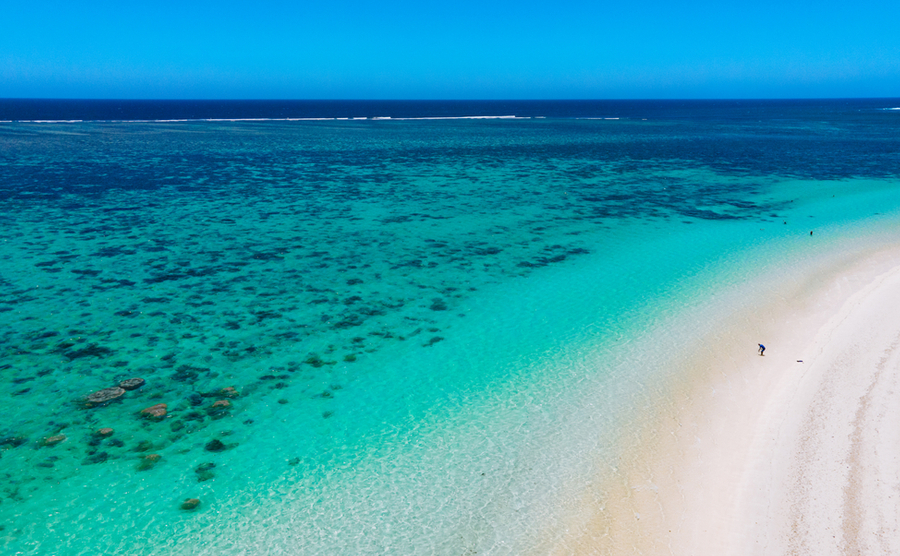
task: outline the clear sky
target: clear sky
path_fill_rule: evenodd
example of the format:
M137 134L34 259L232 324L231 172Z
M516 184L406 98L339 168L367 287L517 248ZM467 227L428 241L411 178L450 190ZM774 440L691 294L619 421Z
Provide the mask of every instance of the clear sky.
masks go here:
M0 98L33 97L81 98L434 99L712 98L900 97L900 0L716 1L455 0L423 1L397 0L216 1L168 0L6 0L0 12Z

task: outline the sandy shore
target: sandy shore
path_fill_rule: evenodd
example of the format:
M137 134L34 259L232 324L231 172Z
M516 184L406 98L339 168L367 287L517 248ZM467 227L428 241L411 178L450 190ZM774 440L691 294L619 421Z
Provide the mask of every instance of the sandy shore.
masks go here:
M706 343L707 350L683 362L689 377L647 427L593 512L589 525L574 531L557 546L559 554L798 555L900 554L900 265L900 251L893 249L831 264L827 271L784 288L762 305L737 316ZM764 357L755 352L759 341L768 346Z

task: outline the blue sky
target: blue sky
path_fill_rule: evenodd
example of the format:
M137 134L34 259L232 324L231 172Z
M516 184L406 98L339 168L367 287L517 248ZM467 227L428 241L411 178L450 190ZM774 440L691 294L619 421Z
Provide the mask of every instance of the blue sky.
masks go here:
M31 97L85 98L440 99L893 97L900 96L900 1L707 1L686 3L643 0L628 2L443 0L439 2L331 0L298 1L83 1L11 0L4 2L0 40L0 98Z

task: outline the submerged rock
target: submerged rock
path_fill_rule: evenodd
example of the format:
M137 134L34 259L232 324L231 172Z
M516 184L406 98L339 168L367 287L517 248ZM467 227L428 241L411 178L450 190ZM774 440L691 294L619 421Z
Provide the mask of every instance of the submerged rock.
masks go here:
M208 412L209 417L214 420L218 420L231 416L227 409L218 408L214 410L210 409Z
M235 398L239 396L239 394L234 387L227 387L220 390L219 393L222 397L229 398Z
M27 442L27 438L22 436L12 435L14 436L9 436L0 438L0 445L5 447L14 448L22 445Z
M204 414L199 411L191 411L184 415L184 419L187 421L202 421L204 418Z
M153 449L153 442L146 440L141 440L133 449L133 451L138 452L145 452Z
M175 373L171 375L171 379L180 382L194 383L199 377L199 373L209 374L210 370L209 368L194 367L189 365L182 365L177 368Z
M66 440L67 436L61 434L56 436L47 437L42 440L42 446L54 446Z
M90 408L94 407L98 407L120 397L125 394L125 389L118 387L110 387L112 388L107 388L94 392L86 397L86 406Z
M102 437L108 437L114 434L114 429L110 428L102 428L97 431L96 430L96 435Z
M167 404L163 403L148 407L140 411L141 416L147 419L158 421L164 419L167 413Z
M161 457L159 454L150 454L141 458L140 462L137 469L140 471L148 470L152 468L160 461Z
M179 507L183 510L193 510L197 508L200 504L200 500L195 498L189 498L184 501Z
M145 384L145 380L141 378L132 378L130 379L126 379L119 383L119 388L130 391L139 388Z
M316 368L320 368L327 363L321 359L321 357L316 354L310 354L308 358L303 362L310 365Z
M207 409L207 413L212 419L217 420L229 416L229 411L231 408L231 403L227 400L219 400L214 402L211 407Z
M106 462L109 457L109 453L102 451L97 453L89 455L83 462L85 464L94 464Z
M203 482L215 478L214 474L211 470L217 466L213 463L209 462L207 463L203 463L197 466L198 467L194 470L197 477L198 482Z
M218 439L214 439L210 441L205 445L205 450L212 452L220 452L226 450L227 446Z

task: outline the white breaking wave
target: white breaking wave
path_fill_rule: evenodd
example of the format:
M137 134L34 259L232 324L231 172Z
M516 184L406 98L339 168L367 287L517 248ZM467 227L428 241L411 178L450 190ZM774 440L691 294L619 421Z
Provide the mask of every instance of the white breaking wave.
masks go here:
M205 118L183 119L151 119L129 120L14 120L0 121L0 123L80 123L84 122L115 123L172 123L195 122L266 122L271 121L275 122L284 121L347 121L418 120L454 120L477 119L533 119L529 117L521 117L513 115L503 115L499 116L437 116L415 117L393 117L387 116L371 117L306 117L284 118ZM542 115L534 118L544 118Z
M501 116L443 116L421 117L409 117L389 118L391 117L373 118L374 119L383 119L406 120L452 120L475 119L532 119L529 117L521 117L513 115L505 115Z

